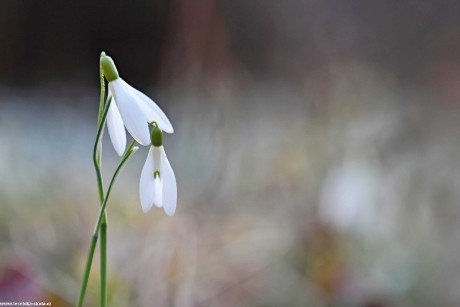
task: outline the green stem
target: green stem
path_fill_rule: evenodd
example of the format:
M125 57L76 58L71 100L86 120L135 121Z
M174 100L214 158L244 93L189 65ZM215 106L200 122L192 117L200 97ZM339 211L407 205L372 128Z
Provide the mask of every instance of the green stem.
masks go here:
M102 117L103 117L105 94L105 85L104 76L101 64L100 67L100 87L101 91L99 107L98 116L98 129L103 122L105 125L105 122ZM95 144L96 147L97 145L97 149L93 154L93 155L97 162L99 169L101 166L102 146L102 142L99 138ZM102 180L99 180L101 178L98 178L99 191L99 193L101 200L101 204L103 197ZM100 56L101 59L104 55L105 57L105 52L102 52Z
M94 230L93 231L92 238L85 266L84 275L81 287L79 298L77 304L78 307L81 307L83 303L86 291L87 286L93 258L96 244L97 244L99 230L100 230L104 216L104 214L111 191L114 183L120 171L126 162L138 148L134 147L135 141L133 141L128 148L122 160L116 170L110 182L105 199L103 201Z
M95 226L93 234L98 232L100 228L102 221L103 221L104 213L107 203L110 194L114 183L116 178L117 177L119 172L128 159L137 151L138 147L134 147L135 143L135 140L133 140L128 148L125 153L110 182L107 192L106 196L100 209L100 210L97 222Z
M98 119L98 126L99 126L102 120L102 116L104 107L105 91L105 87L104 76L101 64L100 67L100 85L101 91L99 108ZM105 54L103 51L100 56L101 58L106 55Z
M103 129L104 128L106 119L108 112L112 99L110 98L109 98L105 105L101 118L101 122L99 124L96 139L93 150L93 163L96 171L98 187L98 192L101 205L103 203L104 197L103 184L101 171L100 166L100 154L99 156L100 149L100 145L101 141L100 141Z
M92 238L89 251L88 252L87 258L85 266L85 270L83 279L80 291L79 298L77 304L78 307L81 307L83 303L87 287L89 276L90 271L96 245L97 239L97 234L92 236Z
M101 205L102 204L104 197L102 176L101 173L101 166L102 144L101 137L105 122L107 116L108 108L111 102L111 98L108 98L108 102L104 104L105 94L105 85L103 72L100 66L100 82L101 92L99 108L98 117L98 128L97 135L94 146L93 151L93 161L97 176L98 190ZM101 57L106 54L102 51Z
M100 307L106 307L107 303L107 215L105 211L104 213L103 220L100 234L101 238L100 245ZM101 206L102 205L104 197L103 185L101 173L102 149L102 140L100 139L102 134L103 129L99 134L99 139L95 145L97 146L95 158L96 162L95 167L97 175L98 189ZM105 119L103 120L104 109L105 89L105 84L103 70L100 64L100 85L101 91L99 108L98 117L98 127L104 127L105 123ZM100 56L101 58L106 55L103 51Z
M102 101L103 108L104 107L102 112L103 113L99 112L98 119L98 129L96 138L93 150L93 163L96 170L98 187L98 191L101 207L104 200L104 193L103 188L102 177L100 167L100 141L102 133L108 112L111 102L110 98L104 106ZM85 266L85 271L83 280L81 286L79 298L77 305L80 306L82 305L86 292L89 274L93 258L95 248L95 244L97 241L97 233L93 235L87 259ZM101 252L101 262L105 255ZM101 90L105 89L101 85ZM101 246L101 251L103 248ZM105 221L105 214L104 219Z
M107 230L106 213L104 213L100 231L100 239L101 237L100 244L100 283L101 281L100 288L100 306L105 307L107 304Z

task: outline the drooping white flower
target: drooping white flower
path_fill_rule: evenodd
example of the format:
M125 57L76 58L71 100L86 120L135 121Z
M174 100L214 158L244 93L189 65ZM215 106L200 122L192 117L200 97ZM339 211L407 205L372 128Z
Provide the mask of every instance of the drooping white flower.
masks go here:
M108 95L113 98L107 116L107 125L111 141L117 154L121 156L124 152L126 145L126 138L125 127L135 140L140 144L146 146L150 145L150 139L148 123L152 122L156 122L162 130L168 133L173 133L173 128L170 122L162 110L151 99L141 92L131 86L122 79L120 77L113 61L109 56L102 56L100 61L103 72L108 82Z
M163 207L167 215L172 216L174 215L176 209L177 199L177 186L175 176L171 166L167 158L162 142L162 132L158 125L155 126L151 134L151 146L145 163L143 167L140 179L140 187L139 185L141 206L144 213L150 210L154 203L159 208Z

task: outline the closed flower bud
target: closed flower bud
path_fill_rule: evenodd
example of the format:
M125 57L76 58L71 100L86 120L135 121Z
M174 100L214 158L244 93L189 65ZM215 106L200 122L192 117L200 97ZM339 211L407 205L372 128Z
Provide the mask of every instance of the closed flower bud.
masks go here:
M118 79L119 75L115 65L111 57L104 55L100 58L100 62L104 75L108 82L114 81L114 80Z
M157 126L159 125L155 125L151 133L151 141L153 146L158 147L162 146L163 136L162 130Z

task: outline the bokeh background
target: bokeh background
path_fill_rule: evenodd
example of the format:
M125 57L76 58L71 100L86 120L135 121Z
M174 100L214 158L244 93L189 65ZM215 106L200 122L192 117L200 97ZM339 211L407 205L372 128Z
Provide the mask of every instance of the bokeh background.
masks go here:
M0 300L52 301L53 306L72 306L77 297L90 237L98 212L96 180L91 158L95 136L99 95L99 53L105 51L114 58L123 79L150 95L165 111L175 128L175 134L165 136L165 147L177 178L179 195L176 215L171 219L157 208L144 215L139 205L138 180L148 149L139 150L121 173L109 203L109 306L259 306L460 306L460 2L404 0L371 1L277 0L251 1L226 0L40 1L0 0ZM119 160L105 132L103 154L103 173L107 183ZM98 300L98 262L97 251L85 304L96 307Z

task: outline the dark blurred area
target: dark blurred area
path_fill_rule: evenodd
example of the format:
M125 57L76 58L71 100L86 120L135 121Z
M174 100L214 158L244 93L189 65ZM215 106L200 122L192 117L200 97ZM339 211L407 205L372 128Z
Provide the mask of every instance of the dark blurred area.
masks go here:
M170 83L172 78L198 70L207 75L222 74L229 78L242 71L253 78L275 79L303 87L306 78L332 64L360 60L393 73L404 85L429 81L432 71L458 67L460 2L452 1L328 1L275 1L227 1L223 0L183 1L22 1L4 0L0 3L1 25L0 40L1 46L0 81L11 86L39 86L44 82L78 81L88 85L94 83L94 67L98 54L103 50L109 51L118 61L120 68L134 83L146 86L161 81Z
M228 0L122 1L0 1L0 9L0 301L13 300L51 301L54 306L71 306L77 296L91 232L98 210L96 180L91 159L99 98L99 54L103 50L114 59L121 77L153 98L170 118L176 133L165 136L165 147L178 180L178 212L171 219L158 209L143 215L139 207L138 180L147 152L142 147L119 176L109 206L109 301L111 306L266 306L460 306L460 259L460 109L460 1L304 1L300 0L232 1ZM105 132L103 143L103 172L106 183L119 161ZM93 306L98 302L98 258L94 262L86 304Z
M126 68L138 81L157 77L162 49L166 41L168 17L171 4L167 1L51 1L1 1L1 43L2 47L1 80L12 86L39 86L45 81L58 82L79 81L88 85L94 81L94 66L97 67L98 55L102 50L110 50L121 62L129 62Z

